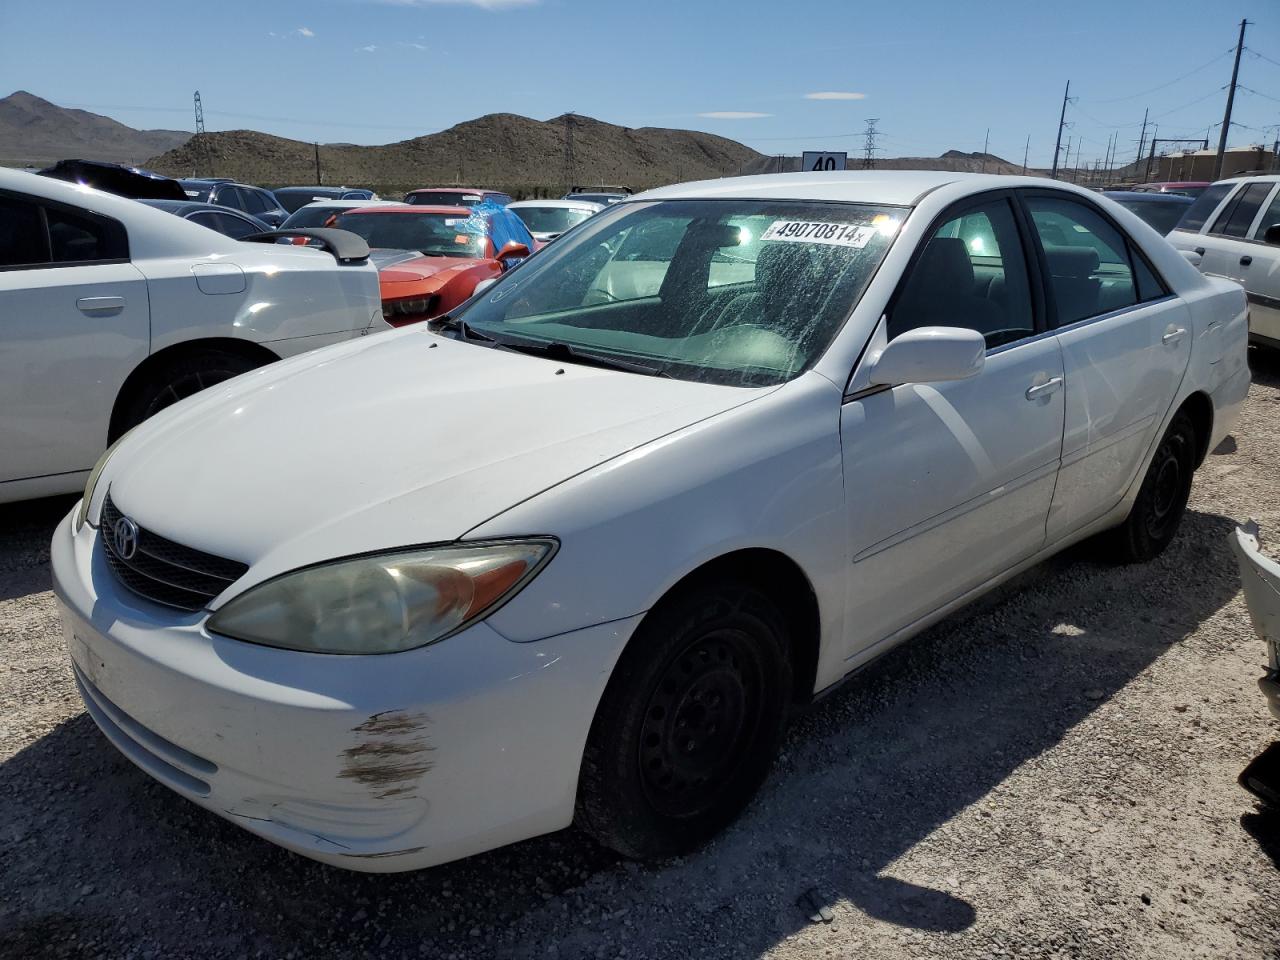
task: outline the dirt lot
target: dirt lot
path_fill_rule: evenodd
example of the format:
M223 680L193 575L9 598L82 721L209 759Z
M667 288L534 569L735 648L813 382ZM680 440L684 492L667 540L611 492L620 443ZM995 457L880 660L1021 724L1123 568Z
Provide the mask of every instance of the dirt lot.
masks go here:
M1264 655L1248 624L1227 539L1234 518L1256 516L1280 554L1280 362L1255 357L1255 384L1236 434L1202 468L1182 531L1171 550L1150 566L1115 569L1080 551L1051 562L879 662L798 722L761 797L729 833L697 855L652 869L618 860L573 830L411 876L363 876L330 869L281 851L177 797L142 774L109 747L80 707L62 651L47 567L47 540L70 500L0 508L0 953L5 956L210 957L960 957L1275 957L1280 946L1280 825L1259 813L1234 781L1244 764L1278 734L1254 685ZM812 887L833 915L831 923L811 922L796 903Z

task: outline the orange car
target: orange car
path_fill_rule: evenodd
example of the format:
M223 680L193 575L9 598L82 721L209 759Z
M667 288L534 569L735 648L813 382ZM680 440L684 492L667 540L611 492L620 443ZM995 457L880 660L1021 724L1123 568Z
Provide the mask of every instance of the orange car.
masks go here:
M480 281L496 278L528 257L539 246L516 215L493 203L470 208L403 204L351 209L335 216L329 225L363 236L372 251L371 260L378 266L384 318L394 327L442 316L469 298Z

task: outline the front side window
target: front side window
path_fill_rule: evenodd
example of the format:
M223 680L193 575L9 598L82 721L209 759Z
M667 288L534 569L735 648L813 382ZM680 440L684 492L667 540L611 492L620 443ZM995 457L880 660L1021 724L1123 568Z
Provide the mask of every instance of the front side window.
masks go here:
M1035 333L1034 317L1027 268L1012 209L1007 199L998 199L972 208L940 225L926 242L889 311L887 333L890 340L908 330L928 326L967 327L984 335L989 349L1018 340Z
M1218 217L1211 228L1209 233L1232 237L1243 238L1257 213L1272 191L1273 183L1252 183L1241 190Z
M370 248L419 251L422 255L470 258L480 258L486 256L487 226L483 217L473 216L408 212L349 213L338 216L333 226L355 233L365 239Z
M822 354L851 311L887 251L906 212L900 208L838 203L744 200L675 200L629 204L599 215L538 255L473 303L461 316L472 334L505 344L609 357L675 378L742 386L776 384L796 376Z
M1188 209L1178 224L1177 229L1193 232L1198 232L1221 202L1237 184L1231 183L1216 183L1205 189Z
M269 201L265 193L254 190L245 190L247 212L257 214L274 210L276 206L274 202Z
M237 209L244 209L245 205L244 200L238 189L229 185L224 185L217 187L214 196L215 198L211 202L221 205L231 207Z
M1126 238L1094 209L1073 199L1030 195L1026 202L1042 245L1049 274L1049 285L1056 310L1056 325L1060 327L1136 304L1138 299Z

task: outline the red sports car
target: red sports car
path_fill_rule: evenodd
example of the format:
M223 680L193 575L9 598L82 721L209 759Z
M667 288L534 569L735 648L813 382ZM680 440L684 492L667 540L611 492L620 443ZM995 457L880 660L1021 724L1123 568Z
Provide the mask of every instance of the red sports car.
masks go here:
M394 327L442 316L469 298L480 281L497 277L529 256L538 246L518 217L496 204L470 208L405 204L352 209L335 216L330 225L358 234L366 240L379 271L384 318Z

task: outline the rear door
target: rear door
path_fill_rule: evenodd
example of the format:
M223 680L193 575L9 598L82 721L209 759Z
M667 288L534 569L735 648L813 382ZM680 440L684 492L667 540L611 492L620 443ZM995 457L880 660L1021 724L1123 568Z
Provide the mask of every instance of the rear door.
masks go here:
M106 446L108 422L116 396L126 377L149 352L149 310L146 280L130 261L127 234L121 222L82 209L15 193L0 192L0 481L88 471Z
M1194 252L1200 256L1199 270L1207 275L1224 276L1229 252L1227 243L1219 238L1208 235L1204 231L1207 224L1216 221L1219 209L1233 200L1238 183L1233 180L1212 184L1193 203L1174 230L1168 236L1169 241L1178 249Z
M1250 333L1255 338L1264 338L1271 346L1280 347L1280 245L1266 243L1264 237L1268 228L1280 224L1280 185L1278 183L1269 203L1255 222L1245 253L1250 257L1250 262L1241 268L1244 282L1250 305Z
M1172 293L1137 247L1103 210L1079 195L1037 190L1020 193L1033 228L1049 303L1049 319L1062 350L1066 380L1066 406L1061 466L1046 533L1049 543L1104 515L1119 503L1136 474L1175 395L1189 361L1191 348L1190 318L1187 306Z

